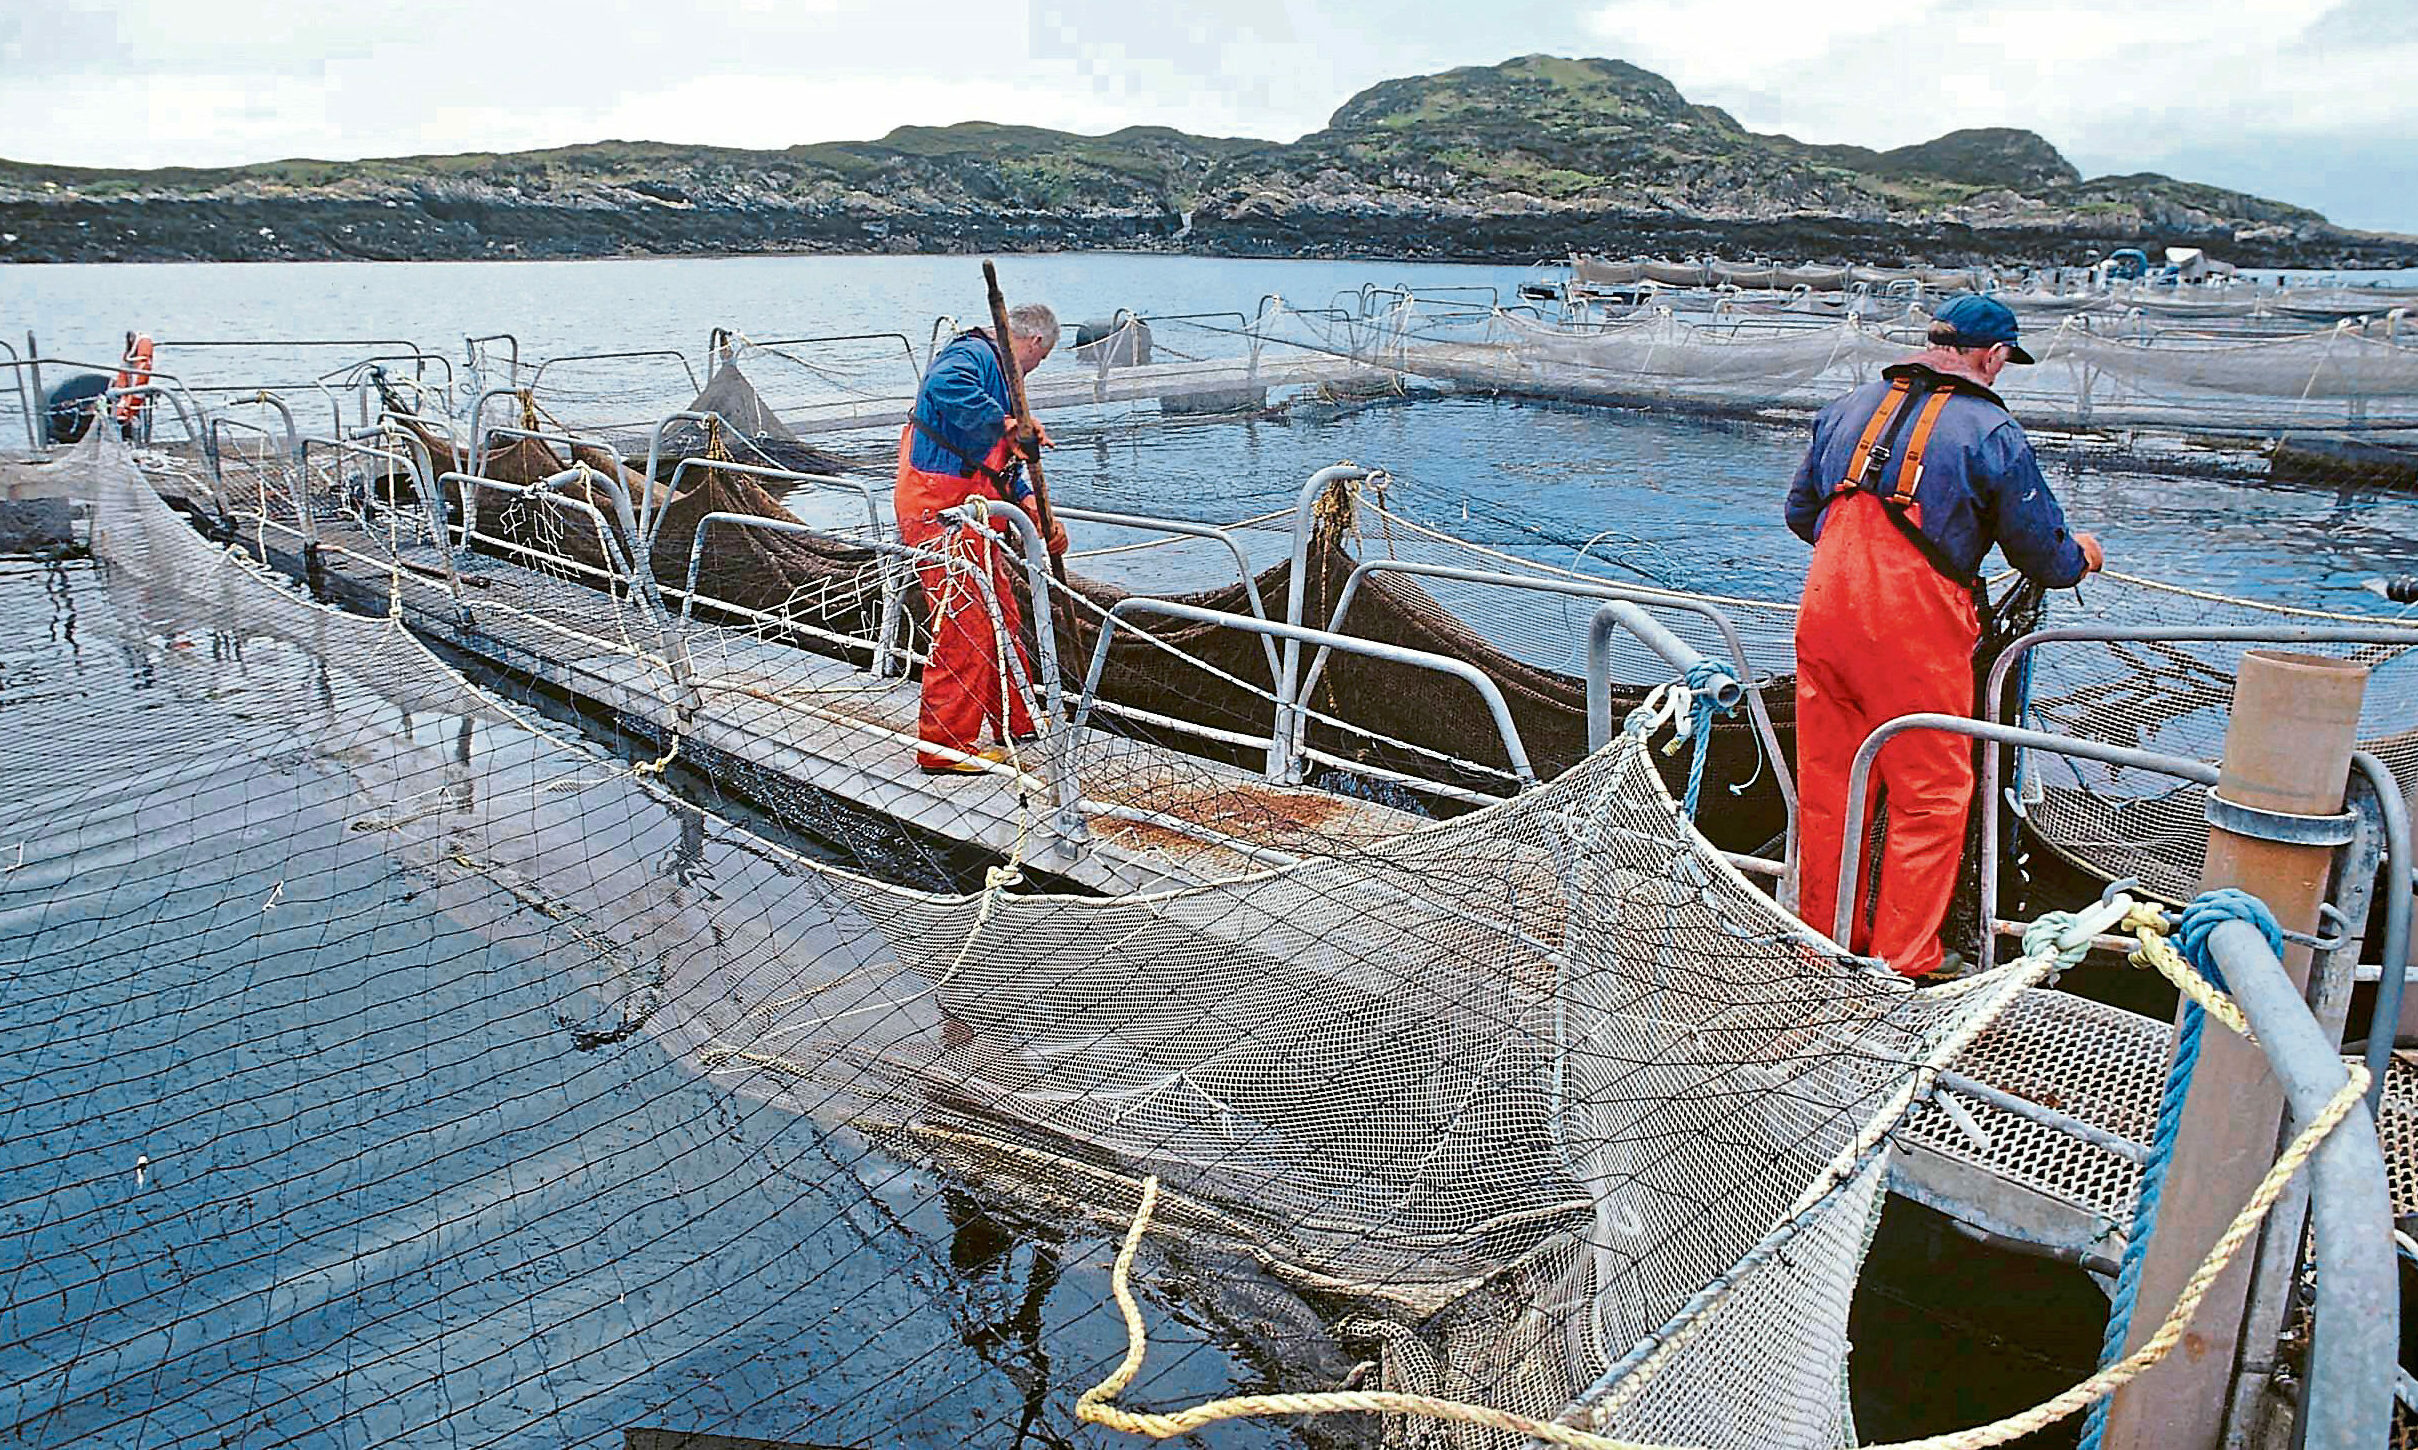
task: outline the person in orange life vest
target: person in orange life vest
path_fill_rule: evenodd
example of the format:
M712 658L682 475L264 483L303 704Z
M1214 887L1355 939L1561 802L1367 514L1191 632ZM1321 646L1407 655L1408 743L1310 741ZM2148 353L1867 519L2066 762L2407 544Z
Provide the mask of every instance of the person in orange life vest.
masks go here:
M1924 351L1820 411L1813 441L1789 489L1785 513L1790 530L1814 546L1796 629L1800 916L1825 934L1834 927L1850 764L1870 731L1891 718L1923 711L1971 716L1975 706L1972 659L1980 631L1976 601L1981 563L1995 544L2013 567L2048 588L2070 588L2105 562L2093 535L2071 533L2026 437L1991 387L2007 363L2029 364L2012 310L1986 295L1963 295L1938 310ZM1961 864L1973 775L1969 740L1917 730L1896 737L1876 759L1869 788L1886 793L1888 824L1868 920L1860 902L1848 949L1883 958L1904 975L1919 977L1938 969L1945 958L1939 934Z
M122 389L145 386L151 382L155 343L148 335L130 332L126 336L126 348L119 368L109 386ZM136 426L152 401L147 393L119 397L114 404L113 413L123 436L130 439L135 438Z
M1033 492L1017 454L1028 444L1050 441L1036 424L1027 438L1009 418L1010 398L1002 353L986 330L961 332L934 356L900 436L894 502L901 541L913 547L947 549L960 565L920 564L917 575L931 612L932 644L922 679L917 762L927 773L976 772L1007 757L1006 743L1031 737L1036 730L1015 671L1002 672L1004 650L1012 650L1022 677L1030 681L1032 665L1021 640L1021 613L1013 588L1015 561L1010 553L963 529L953 536L937 515L970 499L1012 502L1040 523ZM1018 366L1027 373L1049 356L1060 336L1060 324L1047 306L1026 303L1009 312L1009 331ZM998 631L975 570L988 575L998 607ZM1068 539L1060 526L1046 539L1052 554L1063 554Z

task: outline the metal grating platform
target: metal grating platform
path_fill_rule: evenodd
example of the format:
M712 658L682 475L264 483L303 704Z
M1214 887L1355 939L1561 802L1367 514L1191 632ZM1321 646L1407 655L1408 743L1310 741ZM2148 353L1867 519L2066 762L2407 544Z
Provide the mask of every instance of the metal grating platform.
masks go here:
M2418 1054L2396 1051L2389 1060L2376 1123L2386 1160L2388 1182L2395 1220L2406 1220L2418 1215Z
M1966 1096L1951 1095L1979 1136L1936 1102L1919 1109L1902 1135L1893 1184L1908 1196L1979 1227L2083 1255L2112 1257L2119 1248L2141 1170L2121 1154ZM2003 1091L2076 1118L2128 1142L2144 1144L2150 1135L2172 1035L2170 1024L2058 990L2029 989L1956 1065L1957 1071Z

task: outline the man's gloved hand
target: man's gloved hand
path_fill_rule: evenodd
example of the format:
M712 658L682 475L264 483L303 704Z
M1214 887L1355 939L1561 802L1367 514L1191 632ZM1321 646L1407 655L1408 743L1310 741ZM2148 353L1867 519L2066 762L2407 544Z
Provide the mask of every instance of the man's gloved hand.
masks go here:
M1053 512L1046 535L1046 543L1049 553L1053 556L1065 555L1069 547L1069 537L1063 521L1059 520Z
M1012 448L1018 452L1028 454L1038 447L1054 447L1054 442L1037 420L1011 420L1008 430Z

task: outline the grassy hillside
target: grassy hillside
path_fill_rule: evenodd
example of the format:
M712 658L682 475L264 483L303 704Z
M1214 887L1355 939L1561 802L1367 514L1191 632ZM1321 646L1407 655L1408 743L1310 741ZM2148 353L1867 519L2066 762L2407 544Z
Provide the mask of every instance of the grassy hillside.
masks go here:
M2011 128L1967 130L1886 152L1750 132L1719 108L1692 104L1667 79L1621 61L1538 56L1383 82L1348 99L1324 128L1288 145L1136 126L1098 137L993 123L901 128L880 139L757 150L614 141L533 151L137 171L0 163L0 259L556 256L792 250L947 250L1122 246L1238 253L1501 257L1523 261L1565 250L1727 250L1793 257L2066 260L2112 245L2193 242L2246 262L2418 262L2418 239L2348 232L2303 208L2152 174L2085 179L2040 135Z

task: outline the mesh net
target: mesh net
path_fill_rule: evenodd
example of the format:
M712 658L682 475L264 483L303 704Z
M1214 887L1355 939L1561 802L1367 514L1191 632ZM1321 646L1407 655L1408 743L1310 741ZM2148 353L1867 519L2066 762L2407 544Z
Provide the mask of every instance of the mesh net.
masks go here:
M1341 625L1348 632L1470 661L1501 683L1537 773L1548 777L1586 754L1580 655L1593 600L1555 590L1613 580L1667 597L1657 617L1692 646L1758 682L1780 751L1793 749L1793 604L1688 590L1688 565L1621 537L1590 539L1562 564L1461 539L1417 516L1452 512L1413 481L1379 479L1335 506L1308 563L1303 622L1330 627L1355 566L1368 565ZM2028 837L2052 849L2029 867L2050 901L2102 879L2139 878L2150 891L2180 901L2196 887L2205 828L2200 790L2134 770L2026 754L2009 782ZM2023 723L2086 739L2215 761L2243 643L2165 643L2051 644L2034 653L2011 702ZM1273 665L1265 642L1224 629L1146 621L1116 638L1100 680L1104 726L1179 754L1254 768L1275 718ZM1311 673L1309 746L1316 768L1498 795L1513 784L1498 729L1476 697L1399 666L1339 657ZM880 601L880 569L861 551L726 526L705 552L699 608L765 638L869 655ZM2233 599L2133 576L2111 575L2051 598L2047 625L2377 625L2379 620ZM1722 847L1770 854L1785 820L1767 741L1744 716L1716 725L1704 826ZM1168 789L1216 819L1309 820L1323 813L1305 800L1272 810L1176 759L1099 742L1091 771L1110 794L1131 801ZM2304 646L2360 658L2374 670L2360 736L2409 792L2418 790L2418 737L2406 646ZM590 513L574 517L561 503L515 503L531 551L513 557L593 587L609 582L610 501L592 493ZM1171 594L1148 583L1154 544L1124 545L1132 589L1083 582L1052 595L1062 689L1078 691L1106 610L1130 593ZM654 572L673 595L684 589L694 521L713 509L779 520L793 517L745 478L718 478L672 505L674 524L658 534ZM1282 565L1175 598L1227 613L1281 610L1290 571ZM1611 641L1619 714L1670 667L1623 632ZM246 512L291 518L290 486L239 463ZM1465 796L1412 793L1385 798L1423 814L1460 808ZM1290 550L1289 532L1236 528L1261 559ZM851 502L863 522L825 530L836 539L875 537L879 511ZM371 531L426 537L424 522L399 508ZM636 640L631 619L586 625L585 636ZM1533 581L1531 590L1450 577L1468 569ZM498 476L554 466L515 460L489 461ZM1295 849L1317 850L1321 830L1287 830ZM1657 757L1669 781L1681 779L1685 757ZM1735 628L1735 643L1697 608L1716 610ZM902 642L912 657L921 646L919 625ZM1137 845L1152 827L1128 823ZM559 629L563 612L536 610Z
M1805 291L1756 294L1728 291L1654 296L1627 307L1575 302L1550 316L1406 297L1371 314L1275 311L1254 322L1249 334L1264 352L1299 352L1450 386L1586 401L1745 413L1816 408L1922 346L1931 317L1921 296L1894 302ZM2418 421L2418 330L2373 298L2358 316L2216 310L2194 317L2193 302L2032 298L2017 292L2008 299L2027 313L2026 342L2039 363L2002 374L1999 388L2027 424L2081 429L2128 424L2166 424L2200 429L2255 430L2285 425L2361 429L2405 429Z
M8 800L0 833L24 845L6 877L10 1118L21 1210L0 1249L13 1282L5 1402L28 1443L280 1441L604 1444L630 1424L820 1440L1001 1443L1064 1412L1052 1371L1088 1385L1118 1348L1083 1250L1031 1256L1023 1308L956 1297L931 1270L947 1195L1122 1221L1144 1172L1171 1185L1158 1288L1204 1324L1137 1391L1143 1398L1336 1369L1338 1342L1376 1355L1384 1377L1549 1415L1588 1397L1611 1432L1704 1445L1842 1445L1845 1306L1881 1186L1873 1148L1915 1095L1920 1070L1984 1025L2015 990L2006 973L1926 994L1810 934L1745 883L1678 815L1639 742L1625 740L1536 791L1363 849L1144 895L928 894L800 855L532 725L428 655L401 623L314 606L207 544L160 504L115 445L97 440L66 464L91 507L99 586L7 745L13 774L58 785ZM1653 1330L1681 1346L1586 1393ZM141 755L144 769L78 780L76 765L100 748Z
M1793 604L1648 585L1631 569L1589 571L1466 541L1411 515L1381 477L1352 496L1338 493L1309 559L1303 622L1330 628L1357 566L1366 566L1340 623L1345 632L1470 661L1500 683L1536 772L1548 777L1586 754L1582 645L1594 600L1569 592L1612 579L1668 601L1656 616L1689 644L1757 682L1781 752L1793 751ZM2036 650L2009 701L2009 719L2080 738L2216 761L2242 643L2055 643ZM1131 737L1249 769L1260 762L1275 713L1271 656L1264 641L1217 627L1145 621L1115 639L1100 679L1104 723ZM1316 761L1496 795L1512 784L1498 727L1477 698L1403 666L1339 656L1308 674ZM2026 754L2011 783L2028 835L2092 878L2138 877L2150 891L2178 901L2195 890L2206 826L2199 789L2132 769ZM754 634L866 659L877 632L881 571L863 550L724 525L704 551L698 608ZM2387 621L2233 599L2128 575L2107 575L2051 598L2046 625L2376 626ZM1749 716L1716 723L1704 828L1726 849L1769 848L1786 822L1768 747ZM2418 724L2406 645L2299 646L2358 657L2374 670L2360 735L2408 790L2418 790ZM590 493L591 509L575 518L558 502L497 513L499 538L515 518L542 531L512 537L532 550L512 556L593 588L609 581L610 500ZM695 525L709 510L795 521L747 478L717 478L675 501L655 547L655 573L669 592L685 590ZM1073 589L1052 591L1062 689L1079 691L1106 611L1134 591L1077 580ZM1176 597L1228 614L1282 610L1291 574L1281 563L1248 580ZM1100 744L1092 776L1130 782L1112 793L1137 799L1187 773L1166 759ZM1611 640L1617 716L1671 668L1624 632ZM243 501L278 518L290 515L285 489L264 483ZM390 511L383 528L426 537L425 522L409 508ZM1248 811L1240 797L1202 778L1186 790ZM1263 530L1252 536L1260 557L1289 549L1290 535ZM644 630L623 617L588 635L635 640ZM1452 577L1456 569L1529 580L1533 589ZM1666 780L1681 780L1686 758L1663 756ZM1224 742L1164 723L1181 721L1226 733ZM1431 794L1416 809L1459 808ZM827 536L870 538L871 524ZM1128 574L1148 577L1147 562L1128 561ZM1621 561L1655 557L1622 547Z
M2058 642L2039 647L2017 696L2022 723L2076 738L2153 750L2211 763L2220 760L2240 656L2256 642L2200 642L2168 639L2126 643ZM2027 752L2019 767L2017 794L2031 834L2106 880L2137 876L2147 891L2177 903L2197 891L2208 831L2204 788L2134 769ZM2391 627L2391 622L2221 597L2133 576L2112 574L2095 578L2076 594L2061 596L2049 624L2170 625L2265 627ZM2360 714L2359 744L2386 764L2406 795L2418 789L2418 629L2409 643L2359 644L2293 643L2292 650L2358 660L2372 671Z

